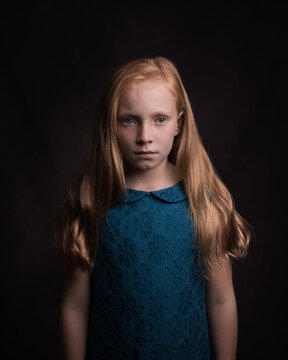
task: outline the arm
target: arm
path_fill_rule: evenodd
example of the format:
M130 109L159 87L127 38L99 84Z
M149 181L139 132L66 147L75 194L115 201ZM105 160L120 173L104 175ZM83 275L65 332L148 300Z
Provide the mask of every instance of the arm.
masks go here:
M214 345L215 356L217 360L232 360L236 359L238 326L236 302L232 278L232 267L230 261L223 257L221 264L216 260L213 261L213 273L211 280L207 280L207 311L209 324L212 337L212 341Z
M69 360L85 360L87 330L89 309L90 287L90 275L88 271L83 271L80 267L73 265L66 259L64 261L64 288L61 309L61 334L64 359Z

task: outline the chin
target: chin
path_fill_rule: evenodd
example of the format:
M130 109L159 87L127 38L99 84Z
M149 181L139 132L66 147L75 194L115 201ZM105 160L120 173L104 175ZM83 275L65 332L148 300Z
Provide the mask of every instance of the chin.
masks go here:
M142 171L149 170L153 169L155 167L150 165L144 165L142 166L137 166L133 167L134 169Z
M149 165L149 163L143 164L134 164L128 163L127 165L127 169L129 169L133 171L133 170L140 171L150 170L154 168L155 166L156 168L156 166L150 163Z

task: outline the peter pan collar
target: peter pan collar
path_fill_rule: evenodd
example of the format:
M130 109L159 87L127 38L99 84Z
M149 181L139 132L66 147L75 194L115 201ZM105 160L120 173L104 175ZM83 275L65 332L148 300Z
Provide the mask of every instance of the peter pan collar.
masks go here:
M175 185L170 187L159 190L153 191L143 191L126 188L126 195L124 201L124 203L129 203L134 202L139 200L145 196L153 196L163 201L170 203L174 203L182 201L187 198L185 191L184 186L182 182L180 182Z

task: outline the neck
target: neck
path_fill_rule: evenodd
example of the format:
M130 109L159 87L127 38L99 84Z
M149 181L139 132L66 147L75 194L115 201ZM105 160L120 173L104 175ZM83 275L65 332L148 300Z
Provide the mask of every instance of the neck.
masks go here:
M125 176L126 186L133 189L137 190L148 191L154 191L158 190L175 185L179 180L175 166L167 161L162 168L158 167L155 169L151 169L139 171L133 171L127 167L125 170Z

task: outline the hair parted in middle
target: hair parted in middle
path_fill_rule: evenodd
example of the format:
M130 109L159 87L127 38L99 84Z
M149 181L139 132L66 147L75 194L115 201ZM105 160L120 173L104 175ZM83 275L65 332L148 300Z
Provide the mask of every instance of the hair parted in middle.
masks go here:
M95 257L99 247L101 230L105 220L108 210L119 203L125 195L125 178L123 162L117 139L117 123L118 107L120 96L131 84L155 78L165 81L169 89L175 97L177 110L183 112L181 130L174 140L173 147L169 156L169 161L175 164L178 175L184 185L193 220L196 228L199 256L204 262L204 266L207 277L211 276L212 270L211 261L215 252L218 258L223 253L228 259L245 257L250 240L250 232L244 219L236 212L231 195L217 174L205 150L199 135L189 99L176 66L171 61L164 57L140 58L126 62L116 69L107 83L98 102L95 119L92 129L83 169L78 180L69 190L62 213L57 222L54 239L59 250L78 261L83 269L92 270Z

